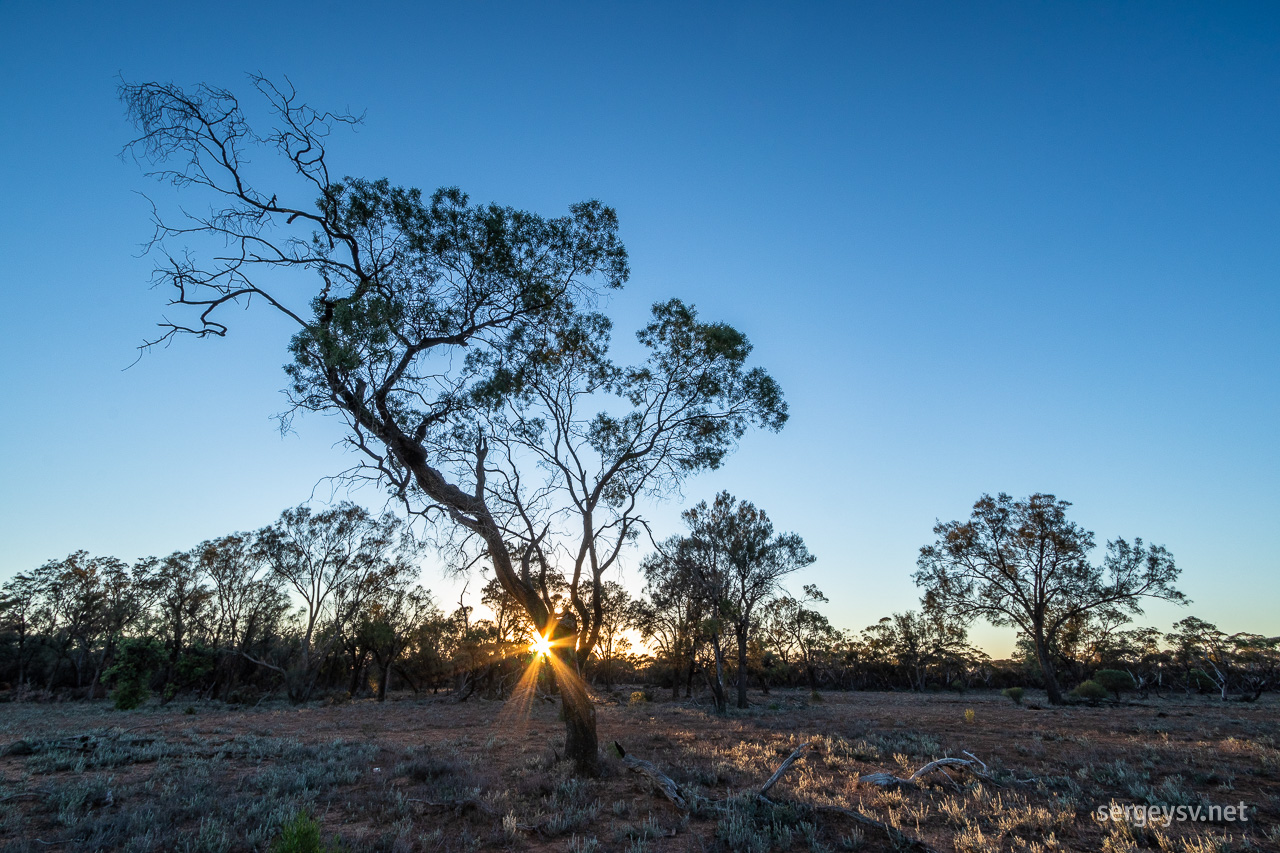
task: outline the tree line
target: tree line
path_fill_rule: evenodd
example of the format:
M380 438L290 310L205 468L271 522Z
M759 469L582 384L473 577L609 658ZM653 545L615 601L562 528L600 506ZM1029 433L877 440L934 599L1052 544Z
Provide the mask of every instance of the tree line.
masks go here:
M462 601L448 614L419 582L421 548L398 517L345 503L326 509L292 508L263 529L211 539L187 551L129 562L78 552L16 575L0 587L0 679L17 698L113 695L123 708L157 694L162 702L189 695L241 703L279 692L297 703L324 696L385 698L390 688L506 698L536 657L529 649L539 630L528 614L494 577L479 592L485 615ZM616 581L605 582L598 602L589 588L580 592L601 615L599 639L581 670L598 691L624 684L670 691L672 699L706 696L717 711L726 711L733 691L737 706L746 708L748 688L805 687L816 697L824 690L959 690L1049 685L1042 659L1049 658L1054 680L1080 684L1100 672L1124 674L1117 684L1142 695L1192 692L1254 700L1280 683L1280 638L1225 631L1189 616L1165 633L1150 627L1129 628L1126 615L1111 608L1088 608L1048 634L1042 647L1024 631L1011 660L995 661L968 642L968 620L949 613L926 592L922 609L892 614L857 632L837 629L819 609L828 598L811 583L796 597L783 588L785 579L814 561L798 534L776 532L765 512L724 492L684 512L688 533L665 540L640 563L645 587L636 597ZM568 579L557 573L548 581L554 603L569 601ZM926 546L920 563L934 566L937 551ZM539 690L556 691L554 679L544 679Z

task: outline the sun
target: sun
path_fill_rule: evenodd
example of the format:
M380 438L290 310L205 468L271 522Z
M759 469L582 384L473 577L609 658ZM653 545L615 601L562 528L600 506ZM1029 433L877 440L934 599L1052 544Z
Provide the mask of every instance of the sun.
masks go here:
M549 654L553 644L544 636L538 636L529 646L530 650L538 654L544 656Z

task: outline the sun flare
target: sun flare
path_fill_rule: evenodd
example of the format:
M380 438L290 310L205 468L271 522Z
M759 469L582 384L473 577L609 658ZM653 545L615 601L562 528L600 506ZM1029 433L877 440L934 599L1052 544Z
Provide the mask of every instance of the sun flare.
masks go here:
M552 644L545 636L538 636L529 646L530 650L540 655L544 656L549 654L551 649Z

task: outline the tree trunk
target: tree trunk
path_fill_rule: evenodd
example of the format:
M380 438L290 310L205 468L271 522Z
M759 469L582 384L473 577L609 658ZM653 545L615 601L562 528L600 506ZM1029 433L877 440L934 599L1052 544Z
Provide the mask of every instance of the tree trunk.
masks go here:
M561 696L562 710L566 728L565 757L573 762L576 772L586 776L599 776L599 753L594 705L584 682L577 672L576 659L573 649L560 646L552 650L560 665L554 667L556 683Z
M727 699L724 684L724 657L719 634L713 634L711 640L713 651L715 668L714 677L712 684L713 694L716 712L722 714L727 712Z
M1035 647L1044 680L1049 703L1055 705L1063 705L1064 701L1056 676L1047 644L1041 632L1036 632L1035 639Z
M744 709L748 707L747 690L748 669L747 664L747 626L743 624L737 632L737 656L738 662L737 685L737 708Z

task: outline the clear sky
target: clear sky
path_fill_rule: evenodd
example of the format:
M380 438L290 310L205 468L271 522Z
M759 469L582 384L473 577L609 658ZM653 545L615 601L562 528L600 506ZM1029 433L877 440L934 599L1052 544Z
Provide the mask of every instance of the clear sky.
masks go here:
M918 600L909 576L935 521L964 517L980 493L1049 491L1074 503L1074 517L1104 540L1120 535L1166 544L1180 562L1192 612L1227 629L1280 634L1280 359L1280 7L1273 3L363 3L81 4L11 0L0 5L2 240L0 578L80 548L127 558L188 548L205 538L265 524L349 463L333 420L311 417L282 439L269 416L281 410L288 329L258 311L239 315L227 340L179 342L124 370L164 309L165 294L148 289L146 180L116 155L130 133L115 95L117 77L247 89L245 72L289 77L311 104L366 113L360 132L333 141L334 170L419 186L459 185L473 197L557 215L575 200L597 197L617 208L635 274L611 307L625 339L652 301L677 295L744 330L788 396L793 416L781 435L753 435L723 469L688 484L686 502L729 488L803 536L819 559L806 578L827 592L836 624L857 629ZM654 509L660 532L676 532L680 502ZM990 652L1007 653L1011 631L975 632ZM1145 620L1165 629L1185 611L1159 606ZM431 572L425 580L447 600L455 587Z

